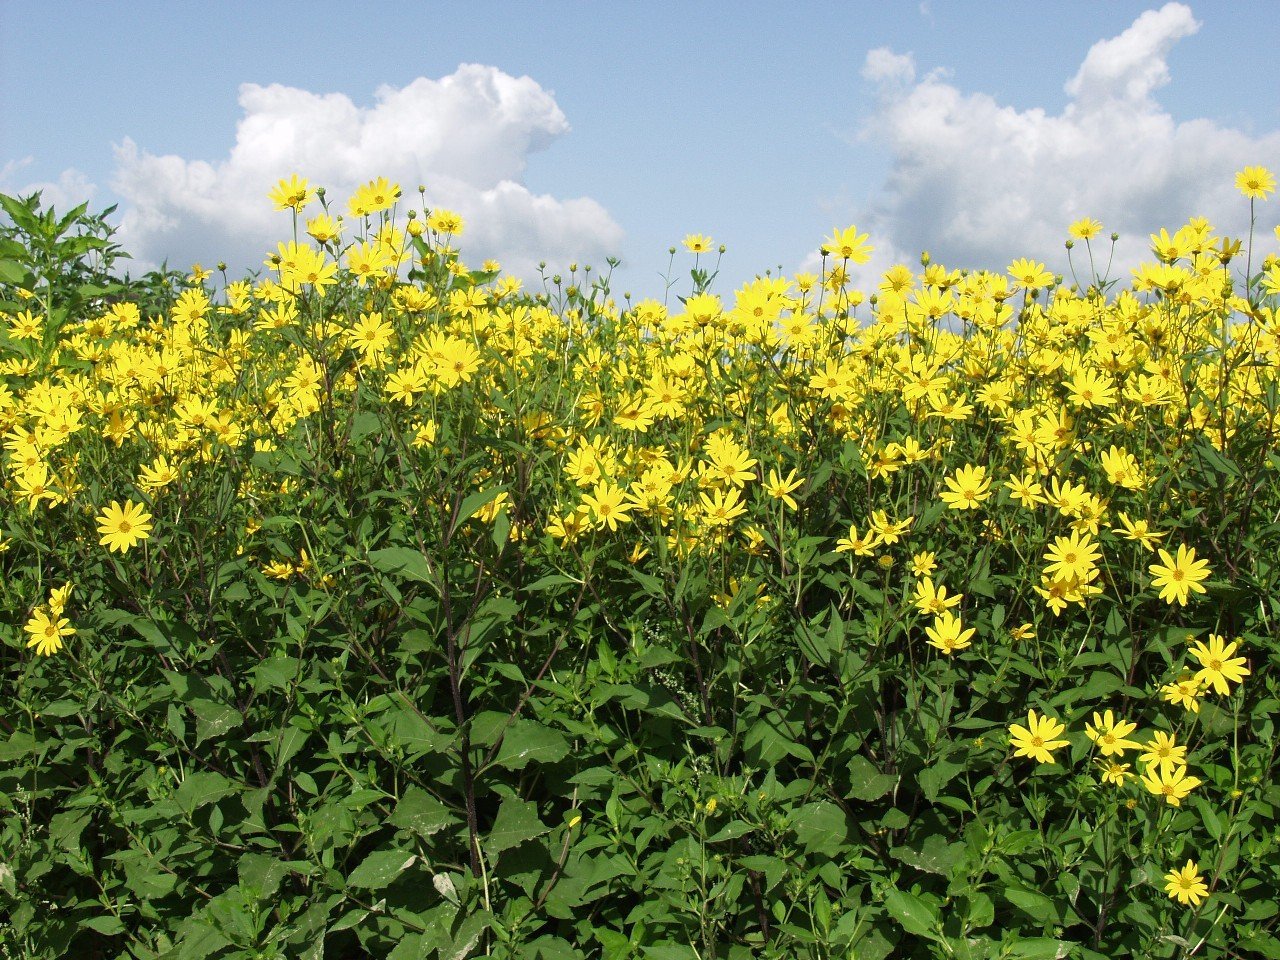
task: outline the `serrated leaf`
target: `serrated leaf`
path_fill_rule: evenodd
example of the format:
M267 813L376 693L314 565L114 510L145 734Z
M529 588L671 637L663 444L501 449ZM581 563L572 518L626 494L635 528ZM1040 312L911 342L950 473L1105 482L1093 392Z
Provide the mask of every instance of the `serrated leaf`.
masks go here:
M495 764L514 770L521 769L531 763L554 763L564 758L569 752L568 743L564 735L533 720L523 718L516 721L505 733Z
M418 860L417 855L400 850L385 850L372 852L347 876L346 883L348 887L376 890L383 889Z
M878 799L893 789L898 780L896 776L882 773L867 758L856 754L848 764L851 784L850 796L860 800L869 801Z
M492 828L487 836L482 842L486 854L491 857L545 833L549 830L538 818L536 806L531 802L513 797L509 797L503 800Z
M390 547L371 551L368 555L369 562L379 571L393 577L427 583L435 582L430 573L428 561L420 551L406 547Z
M908 934L936 939L935 929L940 924L937 906L913 894L893 889L886 895L884 903L887 911L892 918L899 923Z
M80 926L85 927L105 936L114 936L125 932L125 926L118 918L112 915L105 915L85 919L80 921Z
M1059 960L1068 956L1072 945L1056 939L1037 937L1014 939L1007 956L1024 960Z
M189 815L200 807L217 801L235 791L236 786L220 774L212 772L198 772L188 774L173 796L183 811Z
M243 721L243 717L239 711L229 705L206 699L193 699L190 703L190 707L197 719L197 732L196 745L219 738L239 725Z
M946 760L938 760L920 772L917 777L918 782L925 797L931 802L937 801L939 790L965 769L964 765Z
M445 805L420 787L410 786L401 797L388 820L391 825L401 829L407 829L425 838L458 821Z
M822 850L833 851L847 840L848 832L847 817L842 809L829 801L817 801L803 806L793 814L791 821L798 840L810 852Z

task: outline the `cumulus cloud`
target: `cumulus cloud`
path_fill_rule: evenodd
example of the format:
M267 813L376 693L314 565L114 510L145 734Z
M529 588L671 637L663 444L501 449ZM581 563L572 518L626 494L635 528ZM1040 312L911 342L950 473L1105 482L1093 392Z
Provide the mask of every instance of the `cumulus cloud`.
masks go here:
M6 162L0 168L0 192L12 196L26 197L37 192L41 194L41 209L54 209L58 214L62 214L83 203L91 203L90 213L100 213L91 206L98 189L88 176L78 169L70 168L62 171L57 180L25 180L19 176L22 171L33 163L33 156Z
M466 64L439 80L420 77L402 88L379 87L372 106L360 107L344 94L322 94L280 85L243 84L238 92L242 115L230 153L216 162L150 153L128 138L116 148L116 170L111 187L125 202L120 238L143 264L166 258L174 265L222 260L243 266L256 266L287 230L288 218L273 209L266 195L278 180L294 172L325 188L343 213L347 195L376 175L400 182L406 201L415 202L417 185L427 186L427 205L455 210L467 221L461 244L467 262L496 257L507 270L532 278L538 260L600 259L618 251L623 232L602 206L590 198L564 199L534 194L521 182L530 154L545 149L569 131L569 123L550 93L529 77L513 77L492 66Z
M892 168L879 200L859 222L882 248L873 266L896 260L912 263L923 248L948 266L997 268L1020 256L1030 256L1065 271L1067 225L1089 215L1121 235L1116 262L1124 269L1147 257L1148 235L1162 227L1176 228L1192 216L1206 216L1221 231L1241 235L1248 230L1248 207L1234 187L1233 172L1250 163L1275 166L1280 159L1280 131L1256 138L1205 118L1177 122L1154 96L1170 79L1167 57L1175 43L1194 34L1200 26L1186 5L1170 3L1141 15L1120 35L1094 43L1076 74L1064 83L1070 102L1056 115L1039 108L1017 110L986 94L962 92L936 72L917 80L912 57L881 48L867 54L862 76L876 85L880 102L864 133L891 151Z

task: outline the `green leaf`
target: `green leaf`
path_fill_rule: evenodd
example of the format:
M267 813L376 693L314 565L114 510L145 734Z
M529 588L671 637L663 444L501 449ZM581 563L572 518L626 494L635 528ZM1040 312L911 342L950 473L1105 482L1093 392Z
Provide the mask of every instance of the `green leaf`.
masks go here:
M965 769L964 764L940 759L920 772L917 778L924 796L931 802L937 801L939 790Z
M503 800L492 828L483 842L485 853L491 857L531 839L546 833L549 829L538 818L536 804L514 797L509 797Z
M831 802L825 801L817 801L803 806L793 814L791 822L797 838L808 852L823 850L832 852L847 840L848 832L847 818L843 810Z
M453 529L455 529L471 517L486 505L494 500L505 491L505 487L499 486L471 493L461 503Z
M197 746L204 741L217 739L243 722L243 717L238 710L228 705L205 699L193 699L189 704L197 719Z
M410 786L403 794L389 818L388 822L395 827L409 830L424 838L428 837L458 820L445 805L418 786Z
M1052 899L1040 892L1023 888L1009 887L1002 891L1005 898L1011 903L1035 919L1043 922L1047 920L1058 916L1058 912Z
M16 285L21 285L27 275L26 270L20 264L10 260L0 260L0 282L4 282Z
M197 772L188 774L173 796L180 807L188 816L200 807L215 802L236 791L236 786L220 774L212 772Z
M1013 941L1007 956L1018 958L1022 960L1061 960L1069 955L1071 948L1069 943L1051 938L1034 937L1017 939Z
M310 735L296 726L288 725L281 731L274 759L277 770L282 767L294 756L300 751Z
M368 555L369 562L379 571L393 577L427 583L433 583L434 579L431 575L427 559L419 550L405 547L391 547L371 551Z
M949 843L944 836L937 834L926 835L918 850L913 847L898 847L893 850L893 855L903 862L925 872L947 876L963 855L966 847L963 842Z
M893 889L885 896L885 907L890 916L899 923L908 934L925 937L936 940L937 936L935 930L940 924L938 911L936 905L913 894Z
M495 764L514 770L521 769L531 763L554 763L564 758L569 753L569 745L564 735L531 719L519 719L506 731Z
M401 850L384 850L370 853L361 864L346 877L347 887L376 890L383 889L418 860L417 855Z
M882 773L867 759L860 755L855 755L848 765L851 782L850 796L860 800L869 801L878 799L893 789L898 780L897 776Z
M125 925L114 915L105 915L85 919L80 921L80 926L85 927L105 936L114 936L125 932Z

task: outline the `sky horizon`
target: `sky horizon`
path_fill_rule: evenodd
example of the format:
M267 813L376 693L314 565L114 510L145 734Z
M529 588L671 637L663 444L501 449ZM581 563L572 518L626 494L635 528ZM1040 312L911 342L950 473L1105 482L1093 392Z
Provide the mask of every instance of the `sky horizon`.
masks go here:
M866 285L894 262L916 265L922 248L947 266L998 269L1022 255L1063 270L1068 224L1092 216L1120 235L1120 266L1146 256L1148 234L1205 215L1225 234L1248 230L1248 204L1234 188L1233 173L1247 164L1280 168L1280 102L1261 93L1277 86L1273 6L1250 2L1022 4L793 4L781 12L763 3L717 6L476 3L463 9L431 2L393 16L331 3L281 4L268 20L249 2L177 5L141 0L127 7L5 0L0 18L0 193L42 192L60 210L87 199L93 212L118 202L119 241L135 256L134 272L165 260L176 269L225 260L238 276L290 235L290 217L273 210L266 191L295 172L326 188L340 210L355 186L381 175L399 182L410 203L423 183L430 203L462 214L461 256L474 268L491 256L530 282L544 259L550 275L577 261L604 273L609 255L621 258L613 293L662 298L669 247L676 246L675 273L687 288L692 256L679 247L686 234L705 234L728 247L714 289L723 296L765 270L817 270L817 248L833 229L855 225L870 236L877 253L856 279ZM1257 242L1271 251L1278 216L1260 203Z

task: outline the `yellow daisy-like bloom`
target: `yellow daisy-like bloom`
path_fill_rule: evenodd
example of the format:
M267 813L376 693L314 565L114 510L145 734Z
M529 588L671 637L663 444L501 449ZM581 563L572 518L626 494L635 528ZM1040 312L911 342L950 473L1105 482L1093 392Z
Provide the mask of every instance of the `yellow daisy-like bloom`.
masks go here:
M1074 222L1068 227L1068 234L1075 239L1088 240L1099 234L1104 226L1097 220L1090 218L1084 218Z
M1054 544L1046 551L1044 559L1049 562L1044 571L1049 577L1056 579L1067 579L1071 578L1087 580L1096 568L1100 553L1089 534L1082 535L1073 531L1069 537L1057 537Z
M74 628L70 627L68 619L55 616L51 618L43 609L37 609L23 628L31 637L27 644L28 649L34 647L37 654L41 656L49 656L58 651L63 645L63 637L72 635L76 632Z
M945 478L946 491L939 493L940 499L952 509L977 509L981 503L990 497L991 480L986 476L986 467L966 465L957 470L954 474Z
M1153 586L1159 590L1159 599L1185 606L1191 592L1206 593L1205 588L1200 583L1210 575L1207 559L1196 560L1194 549L1179 544L1176 557L1172 556L1164 549L1157 550L1162 563L1150 565L1149 570L1153 577Z
M941 615L962 602L963 594L956 594L949 596L945 585L935 585L931 576L925 574L915 585L916 594L914 602L920 612L926 614Z
M1200 682L1194 674L1185 673L1176 681L1161 686L1161 692L1167 702L1181 705L1187 710L1198 713L1200 709L1200 702L1203 692Z
M1241 683L1251 672L1245 665L1246 661L1244 657L1232 657L1238 646L1238 641L1227 644L1222 636L1210 633L1208 647L1202 642L1198 642L1189 650L1199 661L1202 667L1194 677L1199 684L1212 687L1218 694L1227 695L1231 692L1229 683Z
M1009 264L1007 271L1014 279L1019 287L1030 290L1049 286L1054 280L1053 274L1047 271L1043 263L1037 262L1024 258L1015 260Z
M842 230L835 228L831 237L823 243L824 248L840 259L850 261L856 264L867 263L874 249L867 242L869 238L868 234L859 234L855 225Z
M626 493L622 488L603 482L596 485L593 495L583 496L583 502L590 510L597 527L606 527L611 531L616 530L619 522L627 522L631 520L629 512L633 507L626 500Z
M1123 786L1129 778L1135 776L1130 770L1128 764L1108 759L1099 759L1095 762L1101 772L1102 782Z
M114 501L97 517L98 529L101 535L100 544L107 546L110 551L125 552L139 541L148 539L152 528L152 516L143 509L142 505L127 500L123 507L118 501Z
M1110 709L1103 714L1093 712L1093 724L1086 724L1086 734L1098 747L1103 756L1122 756L1126 749L1139 749L1142 745L1126 738L1136 730L1136 723L1116 719Z
M710 237L699 234L691 234L684 237L683 244L688 251L697 254L708 252L713 249L714 241Z
M952 655L956 650L971 646L971 639L975 633L975 628L964 628L960 618L945 610L936 616L932 625L926 628L927 642L947 656Z
M1156 730L1151 740L1145 745L1145 751L1139 758L1141 762L1151 767L1158 766L1162 772L1168 773L1180 766L1185 766L1187 747L1176 743L1176 736Z
M780 500L788 507L793 510L797 509L798 504L791 494L804 483L804 479L796 476L797 471L793 468L785 478L781 477L777 469L771 469L765 489L770 497Z
M1180 904L1196 906L1210 893L1198 869L1198 864L1189 858L1184 867L1170 871L1165 876L1165 889L1171 899L1176 899Z
M1031 758L1042 764L1055 764L1052 751L1069 745L1069 740L1055 739L1065 732L1065 725L1056 719L1045 716L1038 716L1032 708L1028 713L1028 726L1024 727L1018 724L1012 724L1009 728L1011 746L1015 748L1015 756Z
M280 180L274 188L269 192L268 197L273 203L276 210L282 210L291 209L295 211L299 211L308 204L315 195L315 191L310 188L308 180L293 173L287 180Z
M1149 764L1141 777L1141 782L1152 795L1163 796L1169 805L1179 806L1194 788L1202 783L1201 779L1187 774L1187 768L1184 764L1165 770L1161 764Z
M1235 183L1237 187L1244 196L1251 199L1266 199L1267 195L1275 190L1275 178L1267 168L1259 166L1248 166L1237 172L1235 178Z

